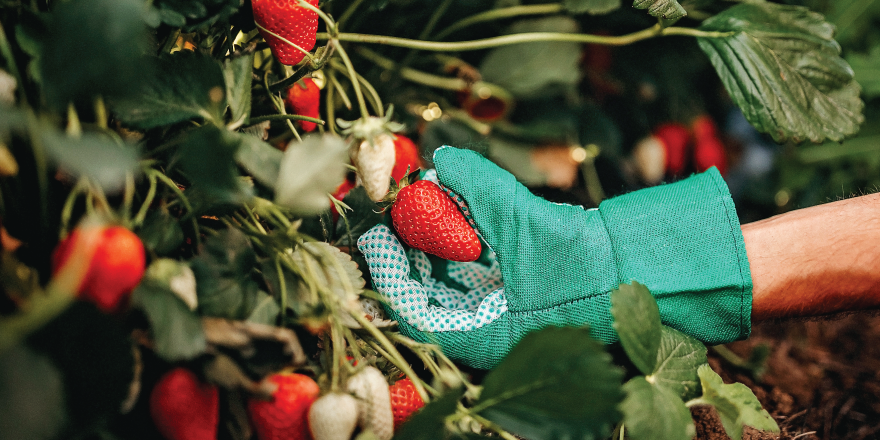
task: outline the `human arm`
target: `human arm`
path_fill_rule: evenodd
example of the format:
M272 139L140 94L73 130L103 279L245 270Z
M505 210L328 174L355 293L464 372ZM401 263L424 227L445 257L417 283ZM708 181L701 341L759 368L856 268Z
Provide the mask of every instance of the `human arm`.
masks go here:
M793 211L744 225L742 229L753 282L752 322L770 319L827 315L839 312L880 307L880 194L873 194Z

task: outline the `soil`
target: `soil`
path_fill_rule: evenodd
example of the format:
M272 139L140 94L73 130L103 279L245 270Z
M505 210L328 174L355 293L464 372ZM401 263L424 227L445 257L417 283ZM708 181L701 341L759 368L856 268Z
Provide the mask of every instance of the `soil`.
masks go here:
M754 324L751 339L726 345L732 352L745 359L761 344L768 344L770 351L763 374L757 375L749 369L738 367L718 354L713 348L709 350L710 365L728 382L738 381L750 387L768 412L774 417L781 429L780 435L749 429L744 433L744 439L757 440L773 439L792 440L840 439L857 440L880 438L880 334L880 315L861 313L813 321L791 321ZM697 425L698 440L728 440L713 408L694 408L692 412Z

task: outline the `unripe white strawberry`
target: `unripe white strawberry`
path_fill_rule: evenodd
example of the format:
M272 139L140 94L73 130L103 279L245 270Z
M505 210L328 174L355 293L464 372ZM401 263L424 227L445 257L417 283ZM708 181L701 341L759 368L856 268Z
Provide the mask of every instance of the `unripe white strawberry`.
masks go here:
M348 391L358 399L358 424L364 430L370 430L381 440L390 440L394 433L394 421L388 384L381 372L374 367L367 367L349 379L347 385Z
M330 393L319 398L311 405L308 415L309 428L314 440L349 440L357 424L358 416L358 404L356 399L349 394L337 393Z
M381 201L389 190L391 173L395 163L395 150L393 138L388 134L379 134L373 138L373 142L363 141L352 152L352 162L357 169L358 183L363 185L369 197L374 201Z

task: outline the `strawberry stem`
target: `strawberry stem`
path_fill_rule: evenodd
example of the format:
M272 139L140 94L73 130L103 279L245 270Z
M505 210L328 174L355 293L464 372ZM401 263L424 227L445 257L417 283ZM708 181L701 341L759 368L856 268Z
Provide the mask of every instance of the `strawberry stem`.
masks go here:
M559 13L564 9L562 4L557 3L553 4L522 5L496 9L491 10L465 18L454 23L445 29L435 35L432 39L439 41L457 31L475 24L491 21L527 15L543 15Z
M479 50L518 44L533 42L559 41L618 46L628 45L640 41L661 36L686 36L706 38L722 38L731 36L733 32L710 32L691 28L677 27L671 27L663 28L658 24L649 28L629 34L618 36L610 36L575 33L538 32L520 33L477 40L456 42L435 42L387 36L355 33L338 33L332 36L326 33L318 33L317 38L321 40L333 39L338 41L357 42L371 44L377 44L431 51L450 51L450 52Z

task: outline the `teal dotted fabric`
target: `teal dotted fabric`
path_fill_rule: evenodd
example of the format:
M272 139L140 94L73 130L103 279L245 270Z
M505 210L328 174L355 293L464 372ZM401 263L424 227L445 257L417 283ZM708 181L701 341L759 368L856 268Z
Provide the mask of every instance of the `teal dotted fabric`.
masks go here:
M507 311L507 305L497 263L487 268L478 263L458 263L450 268L450 276L455 273L456 281L473 288L465 293L451 288L431 277L431 263L422 251L411 249L407 252L387 225L379 224L360 237L358 247L366 257L375 289L381 293L389 306L416 329L425 332L452 331L471 331L490 323ZM420 282L413 279L410 271L413 266L418 272ZM441 306L431 305L431 299Z
M407 253L388 227L380 224L362 236L357 244L367 259L376 290L385 297L390 318L399 322L401 332L419 341L439 344L449 357L477 368L492 368L529 332L549 326L589 326L594 337L608 344L617 340L610 314L610 292L622 282L638 281L646 285L656 297L664 323L713 345L749 336L752 285L744 244L732 200L721 177L715 168L673 184L650 188L605 201L596 209L551 203L533 195L510 174L473 151L444 147L435 152L434 160L440 184L454 195L496 257L489 266L469 263L448 264L447 276L468 290L464 293L431 278L430 262L419 250Z

